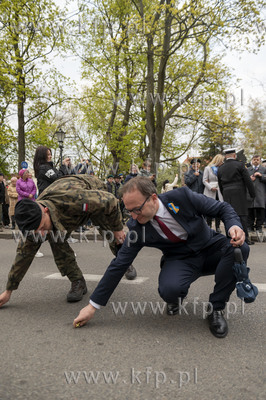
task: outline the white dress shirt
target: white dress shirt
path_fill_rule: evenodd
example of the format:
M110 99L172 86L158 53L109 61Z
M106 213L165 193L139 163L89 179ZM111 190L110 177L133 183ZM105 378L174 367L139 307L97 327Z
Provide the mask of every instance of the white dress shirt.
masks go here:
M184 228L176 221L163 204L159 198L159 206L158 210L156 214L165 224L171 231L173 234L183 240L187 240L188 235ZM156 231L165 239L167 239L166 235L164 234L159 226L158 222L154 219L153 218L150 222Z

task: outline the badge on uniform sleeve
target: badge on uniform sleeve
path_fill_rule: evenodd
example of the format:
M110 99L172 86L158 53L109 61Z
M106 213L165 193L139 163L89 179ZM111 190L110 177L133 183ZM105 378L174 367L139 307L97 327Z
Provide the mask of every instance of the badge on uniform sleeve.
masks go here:
M174 212L176 215L179 211L179 207L174 205L173 203L168 203L168 208Z
M89 207L90 206L86 203L85 202L82 206L82 210L83 212L87 212Z

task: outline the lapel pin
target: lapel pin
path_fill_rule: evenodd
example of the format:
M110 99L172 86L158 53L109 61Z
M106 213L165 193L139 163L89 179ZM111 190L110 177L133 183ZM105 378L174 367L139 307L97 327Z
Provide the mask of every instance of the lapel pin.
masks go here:
M176 215L179 211L179 207L174 205L173 203L168 203L168 208L174 212Z

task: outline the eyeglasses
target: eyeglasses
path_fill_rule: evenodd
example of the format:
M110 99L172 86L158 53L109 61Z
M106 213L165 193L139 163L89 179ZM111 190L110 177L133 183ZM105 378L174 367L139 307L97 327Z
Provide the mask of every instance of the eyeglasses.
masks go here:
M135 215L140 215L145 204L151 196L148 196L140 207L134 208L132 210L126 209L127 212L137 214Z

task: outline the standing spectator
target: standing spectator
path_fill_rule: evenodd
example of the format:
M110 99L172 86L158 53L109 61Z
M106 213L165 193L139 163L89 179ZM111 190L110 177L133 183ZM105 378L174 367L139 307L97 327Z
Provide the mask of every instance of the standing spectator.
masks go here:
M11 221L11 225L12 223L11 229L15 229L15 216L14 218L15 210L15 206L18 200L18 194L16 188L17 178L12 176L10 184L8 187L7 191L9 198L9 214Z
M19 171L20 179L17 180L16 184L16 188L18 195L18 201L27 198L33 201L37 200L36 199L36 194L37 190L36 186L34 182L30 177L29 179L29 171L24 169L23 169ZM38 258L43 257L43 253L36 251L38 252L34 255Z
M19 172L20 179L17 180L16 184L16 188L18 195L18 201L19 201L25 198L28 198L34 201L35 201L36 187L34 181L30 178L29 177L29 171L22 168Z
M205 187L203 194L211 198L215 199L219 201L224 201L218 184L218 176L217 178L218 169L223 163L225 157L221 154L217 154L209 164L205 167L203 175L203 183ZM221 233L220 226L220 218L216 217L215 220L215 228L217 233ZM206 219L208 225L212 228L212 218L207 216Z
M204 190L203 179L203 173L200 169L200 165L201 161L200 159L195 159L195 158L191 160L191 166L189 170L185 175L185 185L193 191L202 194Z
M250 241L248 235L247 223L248 209L248 205L246 193L248 189L251 199L255 197L255 191L254 187L244 163L236 160L236 149L228 149L224 151L225 155L225 161L223 165L219 167L218 172L218 179L219 187L223 196L224 201L225 201L232 205L232 206L240 218L242 226L246 236L246 242L250 245L255 243Z
M4 178L3 182L5 187L5 196L3 206L3 222L4 228L9 229L10 227L9 209L9 198L7 192L8 187L8 183Z
M107 181L106 183L108 192L113 194L114 196L115 194L115 189L114 180L114 176L111 174L110 173L107 177Z
M72 170L72 174L86 174L90 175L90 174L94 175L93 168L93 166L90 159L85 159L83 158L80 163L77 164Z
M115 189L115 193L114 194L117 199L120 199L119 190L122 185L121 184L121 180L119 175L115 175L114 177L114 181L113 184Z
M152 181L155 186L156 187L157 187L156 176L156 174L151 172L151 164L150 162L146 160L147 161L143 162L142 167L139 172L139 175L142 176L148 177Z
M255 189L255 198L248 197L248 230L251 231L257 230L255 231L262 233L262 226L264 222L265 210L266 176L266 168L260 165L261 163L261 157L258 155L254 155L251 162L251 166L247 168Z
M68 168L70 165L70 158L63 159L62 166L61 165L58 171L54 166L52 161L52 154L51 149L45 146L40 146L36 148L33 164L35 176L37 180L38 194L40 195L44 189L48 187L52 183L59 178L65 175L68 175Z
M119 173L119 175L118 175L120 178L120 182L123 186L124 182L124 174L123 173Z
M124 183L125 183L131 179L139 175L140 174L138 166L135 164L131 164L130 168L130 172L129 173L126 177Z
M4 176L2 172L0 172L0 232L4 231L3 230L3 206L5 198L5 189L4 180Z
M171 190L177 185L178 179L178 175L177 173L174 180L171 184L168 179L164 181L163 182L162 186L161 193L163 193L167 192Z

